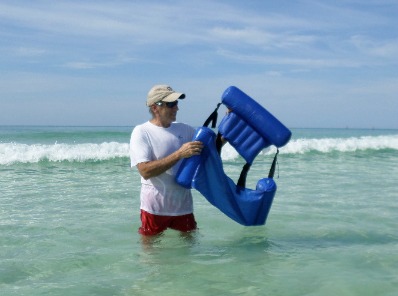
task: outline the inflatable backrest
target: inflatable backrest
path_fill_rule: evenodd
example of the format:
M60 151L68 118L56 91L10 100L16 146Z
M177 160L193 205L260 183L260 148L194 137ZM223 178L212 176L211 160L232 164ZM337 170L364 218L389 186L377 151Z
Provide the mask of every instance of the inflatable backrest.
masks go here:
M229 86L224 92L222 96L222 103L225 105L243 121L242 123L249 126L254 130L262 137L267 145L274 145L279 148L287 144L291 137L291 131L288 129L276 118L263 107L250 97L235 86ZM236 138L231 138L231 143L238 143L236 148L238 150L239 145L250 145L243 142L234 140Z
M255 130L243 120L233 113L229 113L228 115L224 117L219 126L218 130L223 136L237 151L246 161L247 163L252 164L253 160L258 154L261 150L271 145L271 144Z

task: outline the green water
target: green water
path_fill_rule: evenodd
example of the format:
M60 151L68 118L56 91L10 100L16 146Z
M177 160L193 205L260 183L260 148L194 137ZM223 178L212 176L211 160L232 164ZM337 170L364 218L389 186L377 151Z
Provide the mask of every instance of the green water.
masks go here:
M97 146L73 146L81 143L102 143L104 135L109 136L108 131L90 131L86 142L80 137L77 144L74 133L67 135L62 129L51 135L51 142L45 130L41 142L34 136L24 141L45 145L62 138L76 149L62 150L64 161L51 161L45 157L38 161L23 161L0 165L0 243L0 295L267 295L396 295L398 291L398 235L396 229L398 221L398 156L393 144L386 148L370 148L354 151L306 152L280 153L278 189L266 226L242 227L212 207L197 191L193 192L196 219L200 230L190 236L180 236L177 232L169 231L150 242L143 242L137 232L139 225L139 177L136 170L130 170L128 157L112 156L114 149L111 145L109 159L76 161L67 153L76 153L79 149L97 149ZM248 185L253 186L268 170L272 156L265 154L257 158L248 177ZM238 157L225 160L225 169L234 179L238 176L242 162ZM115 141L124 147L124 139L129 137L129 131L115 130L109 142ZM45 153L30 145L24 153ZM6 143L6 150L14 146ZM391 142L397 137L389 135Z

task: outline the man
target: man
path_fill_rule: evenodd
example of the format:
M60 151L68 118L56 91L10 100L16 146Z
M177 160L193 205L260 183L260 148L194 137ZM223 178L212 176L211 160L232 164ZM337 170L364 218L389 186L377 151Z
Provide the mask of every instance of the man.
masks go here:
M184 232L188 232L196 229L196 222L193 213L193 203L191 190L183 188L175 182L175 177L182 159L201 154L203 144L198 141L191 141L195 132L191 126L175 122L178 109L178 100L186 98L184 93L175 92L169 85L156 85L149 91L146 103L152 116L150 120L134 128L130 139L130 149L131 167L136 166L141 176L141 189L140 198L141 220L142 224L138 232L143 235L156 235L169 228Z

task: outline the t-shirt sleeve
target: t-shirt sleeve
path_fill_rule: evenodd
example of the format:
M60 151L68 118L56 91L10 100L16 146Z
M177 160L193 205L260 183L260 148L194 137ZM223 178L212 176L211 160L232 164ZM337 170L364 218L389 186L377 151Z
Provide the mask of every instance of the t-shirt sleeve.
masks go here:
M152 148L149 142L149 140L144 130L140 126L136 126L133 130L130 141L130 147L129 151L131 162L131 167L135 167L138 163L150 161L152 160Z

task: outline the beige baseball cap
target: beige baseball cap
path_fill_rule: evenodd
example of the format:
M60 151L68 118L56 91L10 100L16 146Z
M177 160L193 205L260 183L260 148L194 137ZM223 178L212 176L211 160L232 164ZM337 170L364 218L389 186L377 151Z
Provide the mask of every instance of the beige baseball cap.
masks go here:
M147 106L150 106L157 102L162 101L167 102L171 102L175 101L179 99L183 99L185 98L185 94L176 92L168 85L156 85L152 87L148 93L147 98L147 103L146 101Z

